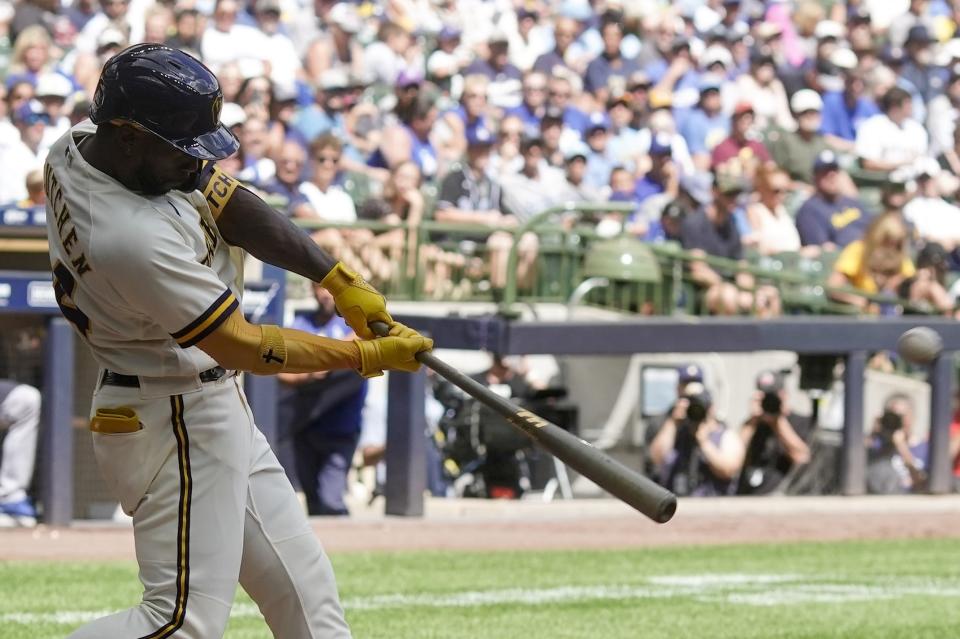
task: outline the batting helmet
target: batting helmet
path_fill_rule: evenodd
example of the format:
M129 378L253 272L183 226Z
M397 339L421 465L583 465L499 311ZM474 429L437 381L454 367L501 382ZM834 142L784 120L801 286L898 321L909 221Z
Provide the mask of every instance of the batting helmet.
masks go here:
M223 101L222 92L214 74L198 60L181 51L157 44L141 44L130 47L110 59L103 68L89 112L90 119L96 124L117 120L134 123L158 136L187 154L200 159L215 160L227 157L237 151L239 144L234 135L220 123L220 113Z

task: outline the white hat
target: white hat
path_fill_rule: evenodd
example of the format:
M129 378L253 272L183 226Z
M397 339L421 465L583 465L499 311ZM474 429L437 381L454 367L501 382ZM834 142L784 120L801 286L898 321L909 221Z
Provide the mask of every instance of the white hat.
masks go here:
M940 174L941 168L938 162L934 159L930 157L922 157L917 159L912 167L913 171L912 172L914 177L917 178L924 175L935 178Z
M815 28L814 35L817 40L822 40L828 38L833 38L839 40L844 38L846 34L846 29L844 25L838 22L829 20L825 20L818 23Z
M362 23L355 7L345 2L341 2L334 5L327 14L327 18L330 23L336 25L345 32L349 34L357 34L362 28Z
M228 128L243 124L247 118L246 113L243 108L239 104L232 102L223 103L220 115L220 120L221 124Z
M66 98L70 96L73 92L73 85L66 77L58 73L44 73L38 77L35 94L38 98L48 96Z
M720 63L728 70L733 64L733 57L729 50L721 45L712 45L704 51L700 59L702 68L706 69L715 64Z
M821 96L816 91L809 89L803 89L796 92L791 99L790 104L791 109L796 115L807 111L822 111L823 103Z
M125 46L127 43L127 36L118 29L114 27L108 26L100 33L97 39L97 48L100 49L111 45L120 46Z
M837 48L830 56L830 63L836 68L847 71L855 69L858 66L859 62L857 55L852 50L845 48Z
M332 68L322 72L320 80L320 88L324 90L339 89L343 89L348 87L350 83L347 73L341 69L337 68Z

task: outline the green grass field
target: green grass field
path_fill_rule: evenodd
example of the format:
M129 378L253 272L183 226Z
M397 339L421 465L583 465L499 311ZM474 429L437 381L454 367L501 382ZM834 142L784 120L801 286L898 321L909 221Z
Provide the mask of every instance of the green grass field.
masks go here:
M499 638L762 639L783 638L942 639L960 636L960 539L942 540L706 547L594 552L404 553L346 554L333 557L349 621L357 638ZM0 563L0 636L4 639L48 639L61 636L101 612L119 609L137 601L139 594L135 565L128 563L69 564L35 563ZM269 633L247 597L240 592L226 636L230 639L270 638Z

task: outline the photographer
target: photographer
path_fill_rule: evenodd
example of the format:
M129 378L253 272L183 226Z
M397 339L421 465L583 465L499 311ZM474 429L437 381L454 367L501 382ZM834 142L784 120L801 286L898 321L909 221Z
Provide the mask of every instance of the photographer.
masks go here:
M723 423L716 419L710 395L701 383L693 382L686 385L682 395L675 404L671 414L664 422L651 444L651 457L658 471L661 484L681 496L704 496L727 495L733 492L735 478L741 467L744 453L742 443Z
M927 442L921 442L910 446L910 441L914 415L912 399L903 393L893 393L884 403L884 411L876 420L873 431L868 438L867 490L872 494L896 494L923 491L926 487L927 478L924 462L926 455Z
M740 432L740 437L746 450L745 458L737 490L739 495L759 495L768 494L776 490L790 470L796 465L806 464L810 459L810 450L798 431L806 430L799 416L790 413L782 375L774 371L767 370L760 373L756 380L757 391L752 398L753 406L751 416L743 425Z

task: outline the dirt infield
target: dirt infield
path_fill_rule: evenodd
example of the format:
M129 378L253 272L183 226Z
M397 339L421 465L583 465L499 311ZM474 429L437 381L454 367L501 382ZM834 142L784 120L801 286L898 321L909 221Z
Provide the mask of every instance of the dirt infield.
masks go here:
M425 518L384 517L381 504L374 508L355 507L350 519L316 519L312 524L330 553L367 551L557 549L600 549L684 545L770 542L778 541L960 537L960 496L934 497L913 496L856 498L747 498L682 501L674 520L660 527L612 500L580 500L550 503L461 500L430 500ZM130 524L78 523L69 529L0 530L0 560L103 560L135 558Z

